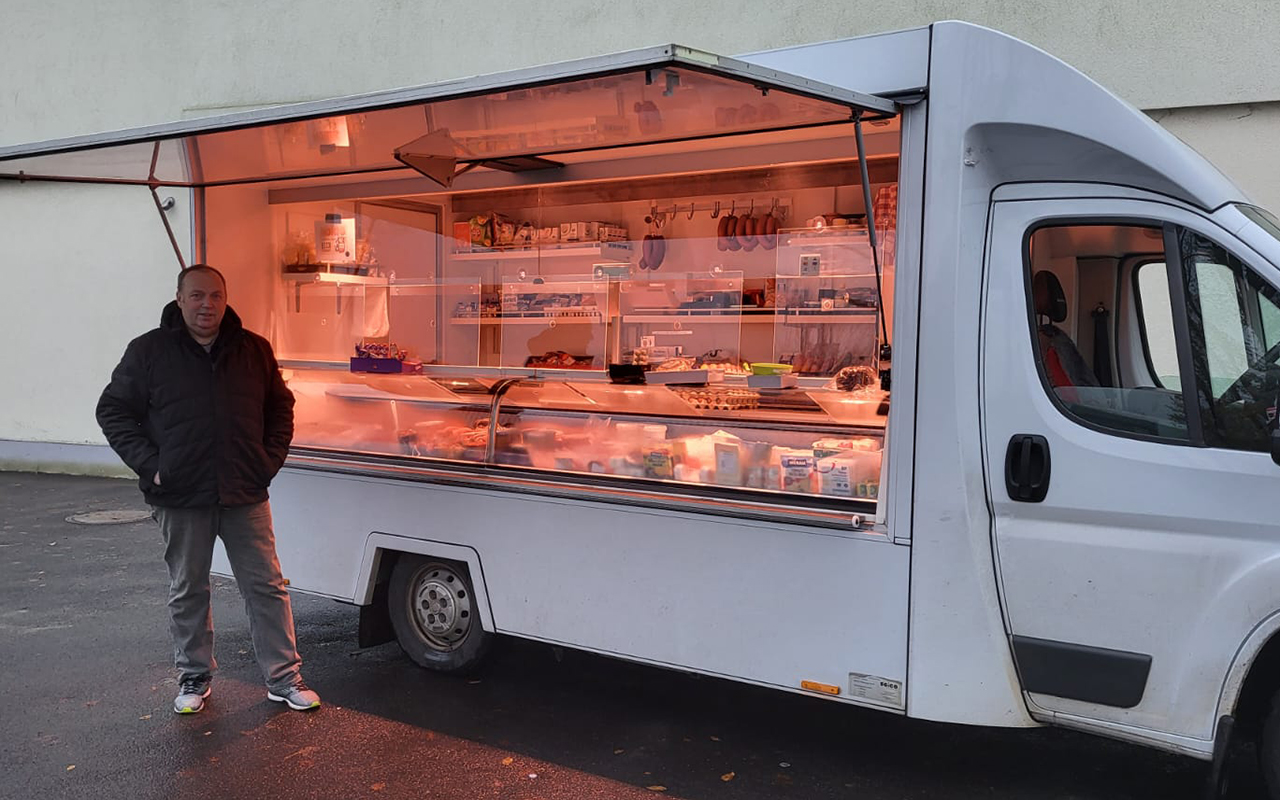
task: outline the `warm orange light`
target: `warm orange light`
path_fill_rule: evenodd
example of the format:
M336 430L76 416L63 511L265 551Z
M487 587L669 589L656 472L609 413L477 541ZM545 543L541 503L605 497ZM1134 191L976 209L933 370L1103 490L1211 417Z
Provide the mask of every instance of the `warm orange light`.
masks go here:
M801 688L812 691L815 691L831 695L840 695L840 688L836 686L808 680L801 680Z

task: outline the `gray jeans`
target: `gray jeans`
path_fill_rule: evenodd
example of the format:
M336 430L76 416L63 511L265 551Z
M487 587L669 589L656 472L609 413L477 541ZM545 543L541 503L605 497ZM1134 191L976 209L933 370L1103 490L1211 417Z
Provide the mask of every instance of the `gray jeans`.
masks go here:
M246 607L255 656L270 690L283 689L299 678L301 660L298 654L290 600L276 554L269 502L244 506L192 508L154 508L163 535L170 582L168 606L176 667L182 675L212 674L215 668L210 574L215 538L221 538Z

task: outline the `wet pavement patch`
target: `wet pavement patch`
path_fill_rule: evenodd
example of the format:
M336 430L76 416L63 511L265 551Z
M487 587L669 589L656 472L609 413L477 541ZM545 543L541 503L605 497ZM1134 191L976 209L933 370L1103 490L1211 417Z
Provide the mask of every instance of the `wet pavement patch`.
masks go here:
M66 521L71 523L87 525L103 525L126 524L140 522L151 518L151 512L147 510L129 509L116 509L78 513L67 517Z

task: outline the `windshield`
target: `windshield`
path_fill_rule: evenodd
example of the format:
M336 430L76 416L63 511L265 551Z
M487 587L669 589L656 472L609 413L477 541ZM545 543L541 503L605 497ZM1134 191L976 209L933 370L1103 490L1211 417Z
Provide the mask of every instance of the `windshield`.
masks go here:
M1236 204L1235 206L1243 215L1256 224L1274 238L1280 241L1280 220L1270 212L1258 207L1244 204Z

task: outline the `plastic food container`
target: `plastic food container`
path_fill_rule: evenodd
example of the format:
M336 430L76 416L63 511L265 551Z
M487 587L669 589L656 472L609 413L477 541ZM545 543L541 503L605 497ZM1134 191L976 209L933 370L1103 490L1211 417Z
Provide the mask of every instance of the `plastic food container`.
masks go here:
M755 362L751 364L753 375L780 375L792 373L793 366L789 364Z

